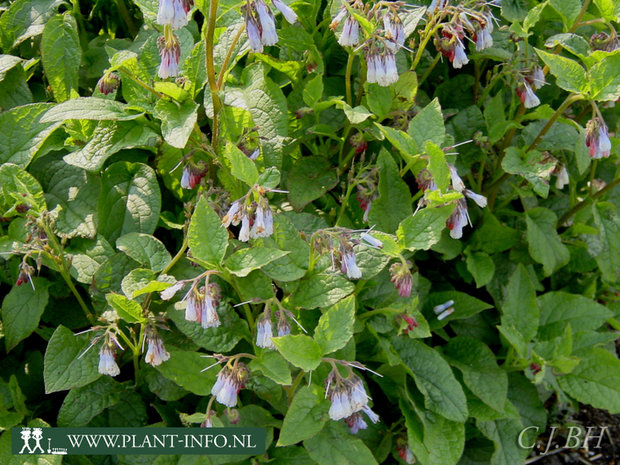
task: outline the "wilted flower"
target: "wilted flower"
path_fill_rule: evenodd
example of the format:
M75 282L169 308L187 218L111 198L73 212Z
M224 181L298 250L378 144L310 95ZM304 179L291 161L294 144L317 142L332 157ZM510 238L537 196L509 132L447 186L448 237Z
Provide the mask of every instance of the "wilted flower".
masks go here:
M592 35L590 39L590 43L593 50L600 50L608 52L612 52L618 49L620 46L617 36L614 30L611 36L605 32L602 32Z
M281 318L278 320L277 327L277 333L278 337L282 337L290 334L291 330L291 327L289 323L286 319L287 318Z
M487 206L487 200L485 196L475 193L469 189L465 189L463 192L465 196L471 199L481 208L483 208Z
M272 0L273 5L280 11L285 18L290 24L294 24L297 20L297 14L286 4L281 0Z
M146 332L147 352L145 356L145 362L155 367L166 361L171 357L165 349L161 338L154 329L147 327Z
M541 88L545 85L547 84L545 78L545 76L542 70L539 66L537 66L532 73L530 77L531 82L534 90L537 90Z
M517 89L517 94L525 108L532 108L537 106L540 104L540 100L533 91L529 84L525 80Z
M99 373L111 376L116 376L120 374L120 370L116 362L114 357L115 353L114 344L107 336L100 350L99 357L98 371Z
M100 92L105 95L108 95L112 93L118 88L120 81L119 76L115 73L106 72L100 79L97 84L99 91Z
M24 261L19 265L19 272L18 277L16 282L16 286L20 286L28 281L32 284L32 277L31 277L34 272L34 268Z
M271 310L266 308L266 311L258 318L256 328L257 333L256 340L256 346L263 348L275 349L276 347L271 339L273 336L273 325L271 319Z
M181 52L180 45L178 38L175 34L170 32L166 37L160 37L158 40L159 50L161 61L158 73L158 76L163 79L171 77L176 77L178 74L178 66Z
M348 10L344 7L342 7L337 14L333 19L329 26L330 29L335 30L348 14Z
M229 210L222 220L223 227L228 228L231 224L238 225L241 220L241 218L239 215L241 211L241 204L238 200L232 203L232 204Z
M589 149L589 154L591 158L596 159L605 158L609 157L612 146L608 134L608 128L604 121L598 117L594 117L586 124L586 145Z
M217 375L217 379L211 390L211 394L215 396L218 402L228 407L234 407L237 403L237 396L239 392L245 385L248 375L248 371L244 364L238 361L235 365L231 366L227 365L223 367Z
M413 281L413 278L408 266L405 263L399 262L393 264L390 268L391 281L394 285L400 297L409 297L411 293Z

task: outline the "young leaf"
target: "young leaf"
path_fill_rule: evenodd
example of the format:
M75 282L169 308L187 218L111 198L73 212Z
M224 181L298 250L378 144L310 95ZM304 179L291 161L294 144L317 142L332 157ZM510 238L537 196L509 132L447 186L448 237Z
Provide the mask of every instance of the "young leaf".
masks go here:
M171 256L163 243L152 235L134 232L119 237L116 242L116 247L122 251L142 265L149 268L154 272L161 272L171 260Z
M400 223L397 232L397 236L400 243L406 248L410 250L427 250L440 240L442 231L446 226L446 222L454 209L454 205L446 205L446 206L435 208L426 208L419 211L414 215L406 218Z
M229 163L232 175L249 186L251 187L257 183L259 177L257 168L253 161L240 150L232 142L225 145L224 154Z
M225 263L225 267L233 274L240 277L245 277L252 271L260 268L288 254L288 251L283 251L278 249L261 247L249 247L238 251L228 257Z
M111 293L106 295L106 299L109 305L116 311L120 318L129 323L145 322L145 318L142 315L142 309L139 303L128 299L124 296L119 294Z

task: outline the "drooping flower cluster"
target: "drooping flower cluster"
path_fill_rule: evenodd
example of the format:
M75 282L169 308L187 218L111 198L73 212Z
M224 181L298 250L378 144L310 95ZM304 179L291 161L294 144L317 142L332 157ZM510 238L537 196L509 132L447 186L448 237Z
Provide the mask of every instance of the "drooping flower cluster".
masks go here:
M608 128L604 120L600 117L594 117L586 124L586 145L588 148L590 157L594 159L606 158L610 156L610 152L612 147L610 139L608 135Z
M466 198L470 198L481 208L486 207L487 203L486 197L476 193L467 188L457 172L455 167L449 164L452 190L461 193L464 197L457 200L455 209L446 222L447 227L450 229L450 236L455 239L460 239L463 233L463 229L467 224L471 225L471 221L469 217ZM422 170L417 177L418 186L424 191L432 191L437 190L437 186L431 174L426 170ZM422 198L421 205L426 201Z
M32 279L32 275L34 272L34 268L27 263L24 259L19 267L19 272L18 277L16 282L16 286L20 286L25 283L29 281L34 290L34 285Z
M220 403L228 407L233 407L237 405L237 396L240 390L244 388L248 378L249 373L247 367L241 362L236 361L236 363L225 365L219 372L215 383L212 388L211 393L216 399Z
M217 311L221 294L221 290L218 284L209 282L209 275L206 276L204 286L199 287L196 281L186 296L185 320L200 323L203 328L219 327L221 323Z
M249 44L253 52L258 53L262 53L265 46L271 46L277 44L278 38L276 29L275 18L271 10L264 0L255 0L248 3L248 6L245 10L245 23ZM281 12L284 17L290 24L294 24L297 20L297 16L293 9L281 0L272 0L272 4Z
M346 379L341 376L335 367L330 373L326 379L326 395L332 403L329 410L329 415L332 420L344 420L350 428L350 430L354 435L361 429L366 429L367 425L360 414L363 411L374 424L379 420L378 415L369 408L368 403L369 398L366 392L361 378L351 372Z
M179 72L179 61L181 52L179 39L173 31L187 25L188 21L188 14L193 6L193 0L160 0L157 17L157 23L164 26L164 35L158 39L158 43L161 60L158 76L163 79L177 76Z
M368 231L358 231L336 227L320 230L314 233L312 239L314 250L320 254L329 253L331 257L332 265L333 269L338 269L350 279L358 279L362 277L362 272L358 266L354 246L363 242L368 246L375 248L380 248L383 246L380 240L371 235ZM359 239L352 236L359 234Z
M442 53L452 64L455 69L459 69L469 63L464 43L470 38L475 44L476 51L480 52L493 46L492 33L494 29L493 23L494 17L487 5L482 5L482 9L468 8L461 5L451 6L447 4L439 5L435 1L428 10L434 13L437 8L443 16L450 18L448 22L441 24L441 33L435 37L435 43L438 51Z
M145 330L145 335L147 347L147 351L145 357L145 362L155 367L170 359L170 354L166 351L162 340L156 330L151 326L147 326Z
M257 320L256 325L257 336L256 337L256 345L259 347L264 348L275 349L276 348L274 344L270 338L274 337L273 331L273 327L271 311L270 307L267 304L265 311L261 314Z
M182 175L180 183L182 188L187 189L194 189L200 182L206 173L206 169L204 167L200 167L196 165L189 160L184 166Z
M265 195L267 190L259 186L255 186L248 194L232 203L227 213L222 220L222 226L228 228L231 224L235 226L241 224L238 239L243 242L260 237L267 237L273 235L273 212Z
M525 108L534 108L540 104L540 100L534 91L539 89L546 85L545 77L543 71L539 66L535 66L533 70L530 70L519 76L520 83L515 91Z
M118 74L112 72L106 72L100 79L97 84L98 89L102 94L107 95L111 94L118 88L120 81Z
M409 297L411 293L413 282L413 278L410 269L411 263L395 262L390 268L391 281L394 285L400 297Z

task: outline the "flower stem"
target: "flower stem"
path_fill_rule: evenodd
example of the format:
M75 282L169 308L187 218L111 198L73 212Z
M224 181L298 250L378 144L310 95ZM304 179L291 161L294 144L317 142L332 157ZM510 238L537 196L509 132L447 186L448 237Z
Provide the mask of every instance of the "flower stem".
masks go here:
M219 118L219 114L221 110L221 102L218 93L218 87L215 73L214 56L214 34L216 23L219 0L211 0L209 4L209 10L205 41L206 43L206 62L207 74L213 105L213 120L211 144L216 153L218 152Z
M351 51L349 51L348 56L345 75L346 101L348 105L353 106L352 95L352 85L351 80L352 70L355 54Z

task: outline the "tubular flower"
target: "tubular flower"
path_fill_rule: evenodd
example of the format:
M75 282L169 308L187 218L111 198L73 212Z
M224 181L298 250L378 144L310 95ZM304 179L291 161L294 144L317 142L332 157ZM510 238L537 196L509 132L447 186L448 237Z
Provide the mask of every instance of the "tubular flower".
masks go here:
M341 270L348 278L353 279L359 279L362 275L361 271L358 267L356 261L356 254L351 246L346 246L342 245L340 252Z
M155 367L160 365L169 359L170 355L165 349L161 338L154 329L147 327L146 333L147 351L145 358L145 362Z
M169 25L174 29L178 29L188 24L188 19L187 14L193 5L193 0L160 0L157 17L157 23L161 25Z
M294 24L297 20L297 15L292 8L291 8L281 0L272 0L273 5L281 12L284 17L290 24Z
M258 319L256 328L257 332L256 343L257 346L263 348L275 349L276 348L274 344L271 339L273 336L273 325L271 319L271 312L268 308Z
M278 42L278 37L275 26L275 19L272 12L263 0L256 0L254 4L258 17L261 33L261 40L262 44L268 46L274 45Z
M204 298L199 319L198 320L203 328L219 327L221 324L217 310L219 304L220 292L220 287L215 283L205 283L204 292Z
M227 365L218 373L216 381L212 388L211 393L215 397L218 402L228 407L233 407L237 405L237 396L240 390L244 387L248 377L248 371L244 364L239 362L231 367Z
M405 39L405 31L404 26L398 15L390 11L383 16L383 23L387 41L385 45L392 53L396 53L404 45Z
M529 84L525 81L519 87L516 92L525 108L532 108L537 106L540 104L540 100L533 91Z
M174 33L166 33L166 37L160 37L158 41L160 57L161 57L161 61L158 73L158 76L163 79L177 76L179 71L178 66L181 52L179 40Z
M608 134L608 127L602 119L598 117L594 117L586 124L586 145L588 148L590 157L594 159L606 158L610 156L610 152L612 147Z
M347 378L342 378L334 369L326 379L326 394L331 401L331 405L329 411L329 415L332 420L348 419L356 413L362 411L366 414L374 424L380 419L368 406L368 397L364 388L362 380L354 374L350 374Z
M249 44L252 51L256 53L263 53L263 43L262 43L260 27L257 21L253 15L249 13L246 13L245 18L245 27L248 38Z
M359 44L359 23L353 17L349 16L344 23L343 30L338 41L341 46L349 46L353 47Z
M400 297L409 297L411 293L413 282L413 278L408 266L400 262L398 262L393 264L390 268L391 281L394 285L395 289L397 290Z
M114 343L106 337L106 338L100 350L99 357L98 372L102 374L108 375L113 377L120 374L120 370L114 358L115 354Z

